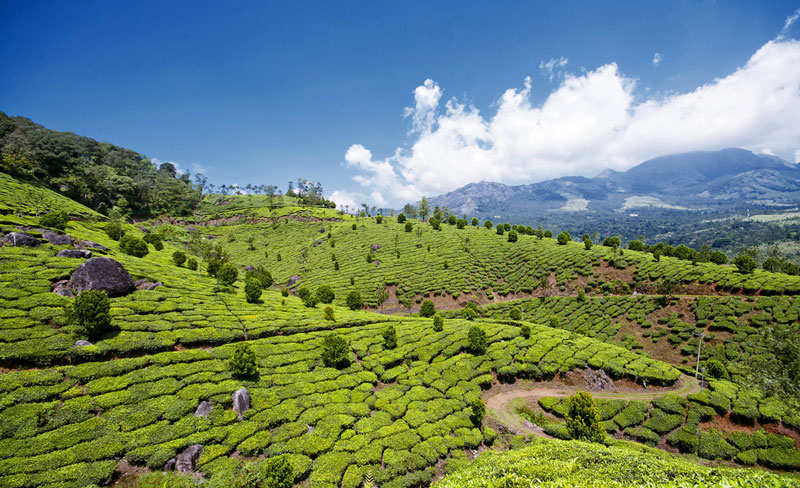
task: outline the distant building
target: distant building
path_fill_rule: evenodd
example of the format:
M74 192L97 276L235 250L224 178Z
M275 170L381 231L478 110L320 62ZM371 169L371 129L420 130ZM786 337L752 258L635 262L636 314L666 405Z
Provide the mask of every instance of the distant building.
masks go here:
M629 217L637 217L639 216L638 213L631 213L630 212Z

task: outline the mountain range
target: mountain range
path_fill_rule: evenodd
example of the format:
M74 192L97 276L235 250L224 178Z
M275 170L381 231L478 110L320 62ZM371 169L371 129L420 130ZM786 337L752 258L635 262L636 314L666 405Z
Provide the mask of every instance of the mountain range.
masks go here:
M539 219L543 216L614 215L635 214L640 211L660 209L688 212L696 211L713 212L737 211L757 207L785 208L800 205L800 166L772 155L758 154L738 147L716 151L684 153L659 157L643 162L624 172L606 170L592 178L577 176L562 177L531 184L510 186L500 183L484 181L470 184L446 194L428 199L431 205L445 206L458 214L523 222Z

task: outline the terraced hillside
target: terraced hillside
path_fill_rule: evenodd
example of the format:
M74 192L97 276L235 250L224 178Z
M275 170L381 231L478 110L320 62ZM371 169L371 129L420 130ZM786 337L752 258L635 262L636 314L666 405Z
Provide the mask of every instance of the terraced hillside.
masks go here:
M221 216L210 210L187 221L151 222L123 226L128 235L145 236L140 226L166 237L162 251L149 244L146 256L132 257L104 232L105 218L50 191L38 212L67 208L69 244L51 244L53 229L43 229L26 200L27 186L0 175L5 208L0 223L2 233L23 232L40 244L32 248L4 241L0 254L0 487L79 487L124 482L194 484L193 479L159 474L168 461L192 445L204 446L192 469L219 481L248 461L285 454L300 486L358 487L369 474L380 487L421 486L463 467L478 451L519 447L532 439L518 437L489 413L485 422L475 421L471 401L490 398L498 389L560 381L567 376L602 369L620 383L639 389L644 382L664 393L682 384L681 363L617 337L634 323L654 322L688 298L681 296L665 305L655 305L656 297L630 297L631 276L681 279L683 291L702 290L715 294L713 276L727 281L725 293L742 293L742 282L777 295L750 302L739 296L697 296L696 320L681 323L718 329L724 321L731 329L710 339L708 350L727 352L731 337L738 351L747 350L752 324L797 319L792 279L761 272L743 280L732 269L704 264L688 270L664 257L657 267L648 267L649 255L625 251L625 266L610 249L557 245L554 240L523 236L515 243L484 228L430 230L429 225L414 221L410 232L390 218L381 223L342 216L331 210L279 207L277 220L260 213L246 218L235 212ZM62 307L76 299L52 293L52 285L67 278L84 260L55 256L58 251L81 246L119 261L137 280L163 284L109 299L112 330L90 345L78 346ZM751 398L733 383L714 380L711 393L678 400L689 412L672 431L702 438L710 422L723 416L719 395L726 396L734 413L750 413L753 427L786 429L786 439L797 439L795 417L781 405ZM173 263L173 253L184 249L194 232L206 235L227 249L243 273L245 265L266 265L278 282L254 303L246 301L242 279L217 290L216 279ZM474 321L452 311L438 331L433 319L410 314L388 315L344 307L347 292L359 289L372 307L380 306L374 291L385 287L401 306L384 303L384 308L411 309L427 295L437 298L440 308L474 298L480 303L542 293L559 295L531 302L524 321L511 320L502 307L486 307ZM292 293L282 294L291 275L301 276L292 290L331 285L336 296L329 314L323 305L307 306ZM756 449L781 448L780 455L790 460L799 452L783 437L775 447L752 443L740 462L796 470L797 463L776 463ZM228 362L239 344L248 344L256 354L257 377L236 379ZM347 343L347 364L328 368L320 358L326 337L339 336ZM690 346L688 328L671 319L650 329L671 328L660 344L670 343L672 333ZM648 407L650 417L612 431L622 446L629 427L647 429L660 414ZM244 386L250 392L251 408L238 417L231 395ZM688 432L694 405L709 405L715 412ZM486 352L470 348L469 330L476 326L486 332ZM714 476L678 457L672 461L694 476ZM569 325L583 314L602 319L596 326ZM391 325L397 332L397 347L389 348L383 334ZM214 405L207 417L194 414L205 400ZM577 285L591 288L585 301L573 295ZM741 476L753 480L774 479L753 472ZM742 311L732 322L727 310Z

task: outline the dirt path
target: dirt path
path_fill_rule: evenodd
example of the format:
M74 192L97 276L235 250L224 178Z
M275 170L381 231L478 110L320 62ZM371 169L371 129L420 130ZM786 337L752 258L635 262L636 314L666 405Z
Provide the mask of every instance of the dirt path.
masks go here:
M532 383L493 394L484 399L489 417L493 418L512 432L544 436L542 429L532 425L515 412L515 408L521 404L528 404L546 396L557 397L567 397L580 390L586 390L576 385L558 384L552 382ZM700 385L698 380L692 377L683 375L678 381L675 386L666 388L636 389L629 388L590 392L595 399L651 400L666 393L672 393L683 396L700 391Z

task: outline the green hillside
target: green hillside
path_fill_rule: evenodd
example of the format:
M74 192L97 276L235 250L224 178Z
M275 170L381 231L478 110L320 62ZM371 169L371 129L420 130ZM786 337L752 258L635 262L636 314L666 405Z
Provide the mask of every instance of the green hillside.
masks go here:
M130 256L104 230L106 218L62 196L0 175L3 233L23 231L40 240L45 235L37 217L46 210L64 209L71 215L65 234L94 244L92 253L117 259L135 278L164 285L110 299L111 331L80 348L62 307L76 300L51 292L52 284L67 278L84 260L54 256L72 245L1 246L0 260L0 487L79 487L97 485L190 486L194 478L159 474L166 462L192 444L204 446L194 468L219 486L228 486L244 462L285 455L300 486L357 487L369 474L380 487L424 486L447 474L442 486L460 486L459 477L510 461L525 450L486 454L467 469L474 452L522 447L553 452L534 477L563 470L558 456L574 458L572 475L548 486L570 486L589 466L584 451L601 457L610 486L626 486L625 449L639 466L653 457L664 473L637 482L654 485L662 481L723 483L740 478L749 487L779 480L756 469L711 470L688 460L616 443L610 448L535 439L540 435L564 437L558 397L525 401L525 392L579 387L569 379L600 368L624 388L617 403L601 403L608 432L616 439L636 439L717 462L793 471L800 469L800 422L795 411L738 386L737 358L770 355L759 347L757 330L798 321L800 282L796 277L759 271L745 276L729 266L687 262L626 250L623 255L602 246L560 245L553 239L522 235L516 243L483 227L442 226L441 232L415 220L409 233L394 217L357 219L328 208L302 206L287 197L270 200L264 195L206 196L194 215L181 220L162 219L124 225L125 234L143 237L145 229L164 237L162 251L149 244L145 257ZM199 233L228 252L239 270L239 280L222 288L206 273L175 265L172 253L185 250ZM715 378L701 395L686 374L692 371L698 331L705 331L702 364L716 358L728 379ZM253 304L245 300L245 266L264 266L277 281ZM234 378L228 362L239 344L248 344L256 355L257 377ZM324 341L334 335L347 342L347 366L327 367L321 358ZM295 293L303 287L314 291L328 284L336 295L328 315L325 303L307 307ZM416 313L423 299L433 298L445 319L442 330ZM230 396L244 386L253 403L239 421ZM485 353L470 347L469 330L476 326L487 334ZM352 290L360 291L370 311L347 308L345 297ZM473 420L471 401L481 397L490 408L483 422ZM548 428L511 432L526 416ZM666 299L655 293L666 278L678 283ZM47 191L43 209L31 208L29 194ZM208 418L194 416L195 409L206 399L214 404ZM511 408L493 400L508 392L521 394ZM391 325L397 332L397 347L388 348L383 334ZM481 305L474 319L460 307L471 300ZM474 486L528 486L495 484L488 472ZM512 319L514 306L525 310L525 321ZM671 392L681 395L670 403L655 398ZM289 289L286 284L295 274L301 280ZM634 400L641 390L653 398Z

